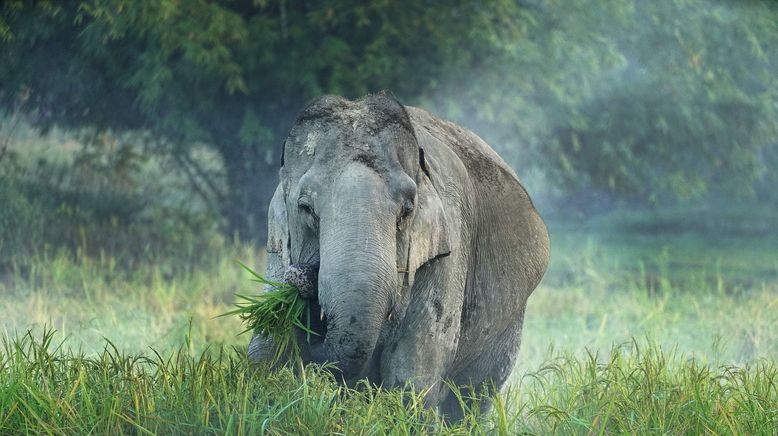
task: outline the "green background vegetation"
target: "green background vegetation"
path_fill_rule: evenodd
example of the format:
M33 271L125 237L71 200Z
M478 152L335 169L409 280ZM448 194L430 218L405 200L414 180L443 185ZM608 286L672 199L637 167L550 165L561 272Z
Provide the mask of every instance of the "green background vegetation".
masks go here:
M353 98L388 88L404 103L422 106L474 129L523 174L535 195L572 195L584 206L592 198L643 204L727 198L775 202L776 156L778 81L773 79L778 66L778 5L772 1L680 0L662 3L627 0L397 2L340 0L325 3L263 0L244 1L100 0L64 2L4 1L0 18L0 103L8 112L28 114L38 126L97 129L88 145L101 147L100 135L110 134L122 150L133 140L145 145L144 155L168 156L191 178L200 198L223 217L225 231L261 241L264 231L264 207L273 191L282 142L299 109L311 98L329 92ZM213 150L222 167L214 175L191 156L199 146Z
M33 432L72 433L131 433L450 432L772 434L778 426L778 84L778 3L770 1L677 0L660 2L609 0L451 2L150 1L93 0L89 1L4 1L0 7L0 324L0 433ZM463 423L446 423L407 391L345 390L319 369L273 372L244 366L245 336L237 319L214 317L231 309L235 294L255 291L235 259L262 270L265 205L275 186L281 141L306 100L328 92L354 97L384 89L392 91L403 103L417 105L465 125L486 139L517 171L549 225L553 259L546 277L528 303L520 360L509 385L486 416L472 409Z

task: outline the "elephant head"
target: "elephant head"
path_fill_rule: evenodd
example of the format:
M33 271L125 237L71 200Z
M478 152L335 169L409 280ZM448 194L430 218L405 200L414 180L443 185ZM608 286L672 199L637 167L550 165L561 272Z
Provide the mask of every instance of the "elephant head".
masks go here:
M284 144L279 186L270 209L269 250L282 258L287 271L308 271L318 265L318 276L305 272L303 281L296 282L313 306L316 320L312 327L321 334L311 344L301 343L308 360L334 362L346 380L366 376L381 347L381 338L387 334L388 318L403 316L394 312L397 304L412 286L416 270L431 259L448 254L450 249L446 216L440 196L434 185L434 171L419 144L405 108L388 95L378 94L351 101L331 96L321 97L309 104L298 117Z

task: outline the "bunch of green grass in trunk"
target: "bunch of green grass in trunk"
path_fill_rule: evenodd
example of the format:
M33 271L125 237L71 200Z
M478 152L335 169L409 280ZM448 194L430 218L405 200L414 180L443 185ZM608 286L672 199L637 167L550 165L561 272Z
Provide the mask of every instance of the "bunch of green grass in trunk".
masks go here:
M275 353L272 363L278 363L284 356L288 356L290 362L299 362L300 354L295 327L301 329L309 339L311 334L318 335L310 327L310 308L308 304L300 295L296 287L292 285L267 279L244 264L239 264L252 275L251 281L258 283L267 290L255 296L235 294L242 301L235 304L237 308L219 316L237 315L247 327L242 333L250 332L272 338L275 345Z

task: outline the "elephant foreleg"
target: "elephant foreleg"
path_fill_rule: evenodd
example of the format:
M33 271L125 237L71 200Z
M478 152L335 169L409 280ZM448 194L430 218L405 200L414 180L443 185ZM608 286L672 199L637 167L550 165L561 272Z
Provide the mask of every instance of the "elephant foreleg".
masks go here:
M254 335L249 343L247 352L250 362L255 364L270 363L275 355L276 349L275 345L271 338L260 335Z
M248 346L247 353L249 361L255 364L266 363L271 363L276 354L277 349L273 340L269 337L257 334L252 337ZM268 254L265 276L272 280L283 280L285 277L286 268L280 253L272 252Z
M436 405L449 393L444 380L455 356L459 336L460 322L465 282L464 275L450 274L446 269L453 268L456 260L452 257L435 260L417 270L416 278L411 295L413 295L400 328L393 340L385 346L381 361L381 378L385 386L403 386L409 383L417 390L427 392L425 399L429 405Z

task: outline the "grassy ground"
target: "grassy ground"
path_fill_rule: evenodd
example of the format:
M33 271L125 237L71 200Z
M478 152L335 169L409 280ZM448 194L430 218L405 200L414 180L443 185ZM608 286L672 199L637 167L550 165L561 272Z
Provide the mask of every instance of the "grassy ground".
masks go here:
M0 353L0 433L33 431L60 433L113 432L315 433L450 432L610 433L635 432L770 434L778 429L778 300L778 245L773 232L740 233L731 229L712 238L711 233L641 227L645 222L672 221L673 210L654 216L616 214L585 224L551 223L553 252L551 270L529 302L519 365L491 414L482 417L473 409L463 423L447 425L439 416L420 407L420 399L408 393L343 389L314 367L301 376L247 369L239 351L249 338L235 336L240 329L236 319L213 318L230 308L234 292L252 290L236 259L261 268L262 250L224 245L207 268L169 272L163 263L124 270L119 259L51 250L6 273L0 281L0 310L6 346Z
M746 363L762 358L778 359L778 281L778 227L774 211L764 210L729 221L736 227L724 231L713 228L696 231L673 229L671 222L684 224L697 219L695 211L666 211L652 215L618 213L582 224L551 223L552 259L549 271L528 305L522 356L531 368L544 358L549 347L580 352L584 349L607 350L611 344L629 342L633 337L649 339L666 348L678 347L683 353L712 362ZM760 220L768 229L747 233L738 231L749 226ZM664 230L644 227L659 222L667 223Z

